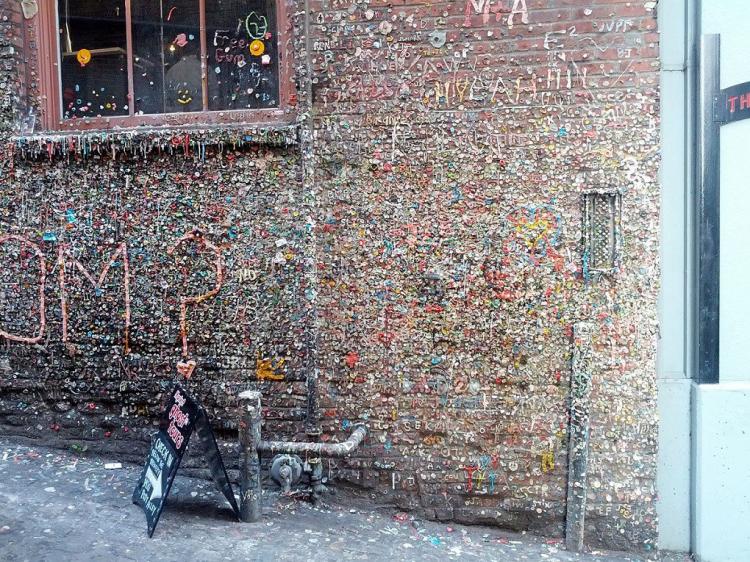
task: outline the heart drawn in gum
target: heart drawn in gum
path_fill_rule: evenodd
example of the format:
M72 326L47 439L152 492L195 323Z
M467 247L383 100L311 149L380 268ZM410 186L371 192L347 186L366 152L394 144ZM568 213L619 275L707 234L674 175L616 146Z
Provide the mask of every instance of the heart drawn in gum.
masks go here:
M196 362L193 360L185 362L181 361L177 363L176 367L179 374L182 375L186 379L190 379L191 376L196 366Z

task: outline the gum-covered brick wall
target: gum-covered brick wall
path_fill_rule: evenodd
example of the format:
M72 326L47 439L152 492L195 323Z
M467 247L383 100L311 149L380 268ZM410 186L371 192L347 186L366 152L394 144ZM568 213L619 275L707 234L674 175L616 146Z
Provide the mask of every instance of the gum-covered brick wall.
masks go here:
M568 498L568 449L588 451L586 543L646 550L655 547L655 361L658 264L658 43L655 2L608 0L466 0L434 3L330 0L291 4L298 123L291 129L145 133L63 138L54 143L13 137L39 112L33 42L23 45L16 30L24 24L18 1L0 0L0 108L6 148L0 184L0 431L128 454L142 450L185 345L197 364L190 390L203 401L227 444L235 440L236 390L257 387L264 392L265 435L303 438L308 404L306 377L317 370L322 440L343 439L353 422L366 419L371 433L352 459L325 461L326 476L368 489L374 498L439 519L486 523L562 536ZM220 284L219 292L180 311L182 299L210 293Z
M140 461L160 412L162 395L178 378L175 365L197 363L187 387L206 407L220 436L236 442L236 395L242 390L256 387L264 392L268 436L299 436L306 416L311 310L304 274L305 248L311 231L309 210L303 210L302 171L296 126L234 127L230 129L113 133L26 134L40 116L39 64L35 57L35 17L24 18L18 1L0 2L2 72L0 106L4 134L0 203L0 431L89 450L108 450Z
M405 507L418 506L434 518L490 523L560 535L565 514L572 327L579 322L592 323L591 422L587 542L651 548L655 537L655 319L658 270L658 42L654 2L563 0L467 0L444 2L313 0L311 55L314 67L316 181L324 188L319 245L322 418L325 432L343 431L358 415L367 414L372 433L359 458L345 463L347 476ZM615 272L595 274L584 250L584 192L621 192L621 213L613 227L622 246Z
M286 149L233 149L219 156L208 153L205 160L167 152L161 157L113 159L110 152L82 163L45 161L15 166L4 180L0 208L5 232L0 235L1 282L0 307L4 316L2 422L25 433L60 432L54 437L121 440L130 425L158 416L161 392L175 380L175 365L181 361L184 330L188 355L199 363L190 382L191 390L204 401L219 428L236 430L237 416L226 410L249 381L260 380L277 431L295 434L294 420L303 421L305 409L306 313L300 299L301 242L306 232L298 207L297 154ZM183 298L209 294L219 282L222 287L215 296L185 306L185 321L181 317ZM43 272L46 276L43 307L39 294ZM49 426L37 414L49 414L53 418Z

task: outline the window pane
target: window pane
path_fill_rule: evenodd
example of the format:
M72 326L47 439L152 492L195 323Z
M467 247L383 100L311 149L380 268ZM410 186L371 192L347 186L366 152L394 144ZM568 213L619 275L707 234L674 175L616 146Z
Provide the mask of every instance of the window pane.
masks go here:
M214 0L206 3L206 14L208 61L208 75L215 80L209 83L209 110L277 107L279 95L278 80L278 52L275 9L273 0Z
M199 0L132 0L135 109L136 114L172 113L202 111L203 105L200 55Z
M61 64L62 115L66 119L85 117L128 115L128 100L125 13L124 0L111 0L107 2L87 0L58 0Z

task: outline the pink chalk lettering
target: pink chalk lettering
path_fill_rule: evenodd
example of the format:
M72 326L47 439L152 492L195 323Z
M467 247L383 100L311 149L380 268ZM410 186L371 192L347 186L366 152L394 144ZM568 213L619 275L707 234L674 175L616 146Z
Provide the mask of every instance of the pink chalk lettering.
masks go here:
M126 355L130 352L129 337L131 317L130 304L130 287L128 253L126 243L122 242L118 247L107 264L102 270L98 279L94 278L78 259L71 255L67 246L61 246L58 252L59 280L61 306L62 310L62 343L68 343L68 314L66 284L66 262L76 267L85 278L99 291L112 266L119 256L123 261L125 314L124 323L124 351Z
M43 253L38 245L22 237L15 235L2 235L0 238L0 244L13 240L18 242L21 246L25 245L31 247L38 259L40 268L39 287L39 312L40 322L38 334L32 337L19 336L7 333L0 328L0 336L12 341L23 343L33 344L37 343L41 340L45 330L46 321L45 312L45 299L44 290L46 278L46 265Z
M213 289L201 295L181 298L180 325L182 340L183 356L187 358L187 327L186 322L187 306L190 304L197 304L216 295L222 287L224 274L223 267L223 261L220 249L204 238L202 233L198 230L193 231L181 237L166 253L172 256L176 248L185 242L190 241L196 241L203 245L215 254L216 283Z
M174 443L177 449L181 448L184 438L179 430L176 426L174 421L171 421L169 426L167 432L170 438Z

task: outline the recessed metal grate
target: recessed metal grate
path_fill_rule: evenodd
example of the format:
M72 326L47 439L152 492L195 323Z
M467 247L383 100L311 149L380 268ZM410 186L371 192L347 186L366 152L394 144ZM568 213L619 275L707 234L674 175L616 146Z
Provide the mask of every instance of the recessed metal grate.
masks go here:
M621 194L616 192L593 192L584 194L584 271L590 273L611 273L615 271L619 262L620 240Z

